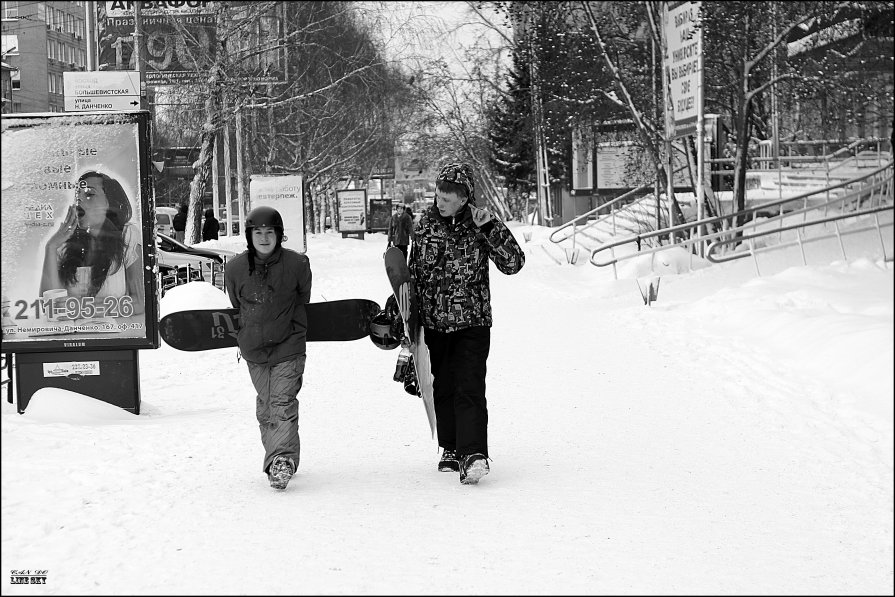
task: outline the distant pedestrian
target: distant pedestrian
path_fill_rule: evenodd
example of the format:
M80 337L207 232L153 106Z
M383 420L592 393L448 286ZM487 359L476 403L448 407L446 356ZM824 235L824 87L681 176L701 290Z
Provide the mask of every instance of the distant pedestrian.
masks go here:
M401 250L406 260L408 256L408 249L413 231L413 219L411 207L405 207L401 212L397 219L396 227L393 240L395 246Z
M227 293L233 306L239 309L238 348L247 365L256 393L256 415L265 452L262 466L272 488L284 490L299 465L300 450L297 395L302 386L306 357L307 314L305 306L310 300L312 276L308 256L283 247L284 231L283 220L278 211L268 206L261 206L250 211L245 220L247 250L229 261L225 271Z
M395 236L397 229L398 223L401 213L401 207L396 205L389 219L387 231L387 247L395 246Z
M485 208L475 207L473 170L466 164L450 164L442 168L436 179L435 203L422 216L414 232L409 264L419 302L419 314L431 360L438 443L444 449L437 469L441 471L458 471L461 484L474 484L490 470L487 437L488 413L485 392L486 363L490 348L492 317L490 297L489 260L504 274L515 274L523 267L526 257L509 229Z
M218 240L219 236L219 221L215 218L213 209L207 209L205 212L205 221L202 230L202 241L214 240Z
M180 205L179 212L173 217L172 226L174 230L175 240L183 243L185 239L185 230L187 221L188 207L186 204Z

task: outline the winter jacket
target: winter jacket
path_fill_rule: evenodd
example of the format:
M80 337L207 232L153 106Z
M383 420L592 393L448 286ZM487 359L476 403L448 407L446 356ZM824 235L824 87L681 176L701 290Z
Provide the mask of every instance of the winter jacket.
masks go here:
M253 363L274 365L306 352L307 315L304 305L309 303L312 277L308 257L294 251L280 247L263 262L256 254L255 271L249 275L248 251L240 254L227 263L225 273L227 292L232 305L240 310L237 340L242 357Z
M504 274L515 274L524 266L524 253L505 224L493 218L481 228L476 227L467 204L455 217L443 218L434 205L422 216L416 227L409 261L423 326L443 332L449 332L473 326L492 326L492 313L490 301L489 258Z
M173 217L172 222L172 228L176 231L185 231L187 220L187 213L180 211Z
M219 239L219 221L214 216L210 209L205 214L205 221L202 230L202 241L215 240Z

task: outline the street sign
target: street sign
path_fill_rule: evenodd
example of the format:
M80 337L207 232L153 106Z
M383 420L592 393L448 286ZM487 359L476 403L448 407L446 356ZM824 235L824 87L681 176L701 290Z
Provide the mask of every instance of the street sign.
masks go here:
M86 72L63 72L65 112L96 111L127 111L140 110L140 80L138 71L90 71Z

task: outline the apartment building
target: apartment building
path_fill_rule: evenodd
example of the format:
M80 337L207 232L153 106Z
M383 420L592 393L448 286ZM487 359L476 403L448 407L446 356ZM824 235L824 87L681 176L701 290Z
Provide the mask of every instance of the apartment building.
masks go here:
M87 16L87 1L75 1L36 2L20 0L0 2L0 16L2 20L2 60L12 69L9 101L3 101L3 113L44 112L62 112L64 108L63 83L63 72L87 70L86 20Z

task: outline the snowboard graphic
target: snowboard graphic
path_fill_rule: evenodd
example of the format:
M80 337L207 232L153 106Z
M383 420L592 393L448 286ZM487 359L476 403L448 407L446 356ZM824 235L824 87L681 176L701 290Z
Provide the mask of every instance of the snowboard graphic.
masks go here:
M222 308L183 311L171 313L160 320L160 333L165 342L174 348L185 351L200 351L237 346L237 332L239 328L238 308ZM305 304L308 320L307 341L349 341L368 337L370 321L381 309L375 301L364 299L347 299Z
M409 351L409 367L415 375L416 393L422 398L433 439L435 436L436 425L434 405L433 382L429 353L425 343L424 332L419 320L419 314L414 291L410 283L411 275L403 253L396 246L386 249L384 256L386 270L403 322L402 354L399 358L398 369L402 366L402 358Z

